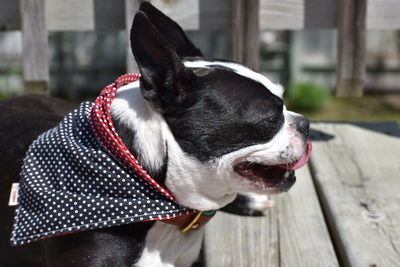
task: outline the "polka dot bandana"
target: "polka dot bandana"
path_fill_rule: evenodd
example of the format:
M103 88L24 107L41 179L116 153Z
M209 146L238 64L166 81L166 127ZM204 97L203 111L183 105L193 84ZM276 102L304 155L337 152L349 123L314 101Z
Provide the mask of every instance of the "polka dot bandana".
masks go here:
M106 87L97 99L95 103L87 102L82 103L79 108L67 115L58 126L40 135L29 148L22 167L17 211L11 241L12 245L20 245L45 238L85 230L153 220L163 220L195 212L174 202L174 197L151 177L146 172L128 150L118 136L112 124L110 113L110 105L118 87L136 80L140 77L132 74L122 76L114 83Z

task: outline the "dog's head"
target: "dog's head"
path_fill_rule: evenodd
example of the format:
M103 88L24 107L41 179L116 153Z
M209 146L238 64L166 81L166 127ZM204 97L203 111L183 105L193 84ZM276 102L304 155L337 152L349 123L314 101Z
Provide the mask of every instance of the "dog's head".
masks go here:
M237 192L253 192L276 193L288 190L295 182L294 169L304 165L310 154L310 144L307 140L309 129L309 122L305 117L286 110L282 99L283 89L262 75L238 63L226 61L205 59L200 50L195 47L176 23L148 3L144 3L135 17L131 32L131 43L133 52L141 74L140 86L142 94L156 113L160 114L166 126L163 136L167 145L168 161L166 176L166 185L181 203L190 207L200 209L218 208L232 200Z

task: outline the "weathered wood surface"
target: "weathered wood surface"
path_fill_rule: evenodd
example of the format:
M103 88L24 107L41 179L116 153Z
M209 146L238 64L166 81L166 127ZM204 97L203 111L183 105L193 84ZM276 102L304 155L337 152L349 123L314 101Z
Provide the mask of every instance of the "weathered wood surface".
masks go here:
M337 81L336 95L340 97L359 97L363 95L363 91L365 75L366 39L366 10L367 0L356 0L352 1L344 0L339 0L338 33L338 37L337 44L338 48Z
M49 79L49 68L48 43L47 32L45 28L44 0L20 0L20 13L24 15L22 21L22 39L24 56L23 57L23 75L27 92L31 91L35 92L39 91L46 92Z
M47 28L54 31L67 30L81 31L86 30L125 30L124 12L124 0L69 0L65 1L57 0L46 0ZM336 28L338 11L337 1L329 0L260 0L260 29L267 29L313 29ZM183 28L188 30L207 29L231 29L232 0L176 0L172 1L154 0L155 5L160 4L161 9L170 16L176 19ZM367 29L400 29L400 2L396 0L369 0L367 8ZM20 16L18 12L19 0L1 0L0 5L0 30L15 30L20 29Z
M260 0L234 0L232 8L232 36L233 58L234 60L242 63L248 66L255 71L259 71L259 63L260 43L259 36L260 32L259 21L259 12Z
M400 1L396 0L369 0L367 7L367 29L399 29L400 21Z
M45 0L46 20L46 26L49 31L67 31L77 29L83 31L95 30L95 18L94 13L95 9L93 0Z
M270 209L263 218L247 217L243 217L219 212L206 227L204 241L204 263L206 267L260 267L267 266L272 267L279 266L279 239L277 213L277 209Z
M312 125L312 128L331 136L330 140L314 142L314 148L311 158L314 178L324 211L328 219L330 230L344 266L373 266L398 267L400 262L400 139L357 126L346 124L317 123Z
M257 266L264 267L285 266L290 267L339 266L323 217L308 168L304 168L298 171L296 184L288 193L274 196L275 204L267 213L265 217L245 217L227 214L221 212L207 225L204 243L205 266L216 267L228 266L243 267Z

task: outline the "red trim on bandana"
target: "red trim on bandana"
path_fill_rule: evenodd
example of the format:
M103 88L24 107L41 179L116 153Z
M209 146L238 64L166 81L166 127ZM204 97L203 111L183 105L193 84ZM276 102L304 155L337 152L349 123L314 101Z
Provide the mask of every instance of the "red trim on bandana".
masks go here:
M172 200L176 201L170 192L166 189L158 184L144 169L127 148L118 135L115 129L111 118L110 109L111 104L116 95L117 89L125 85L136 81L140 78L140 74L125 74L120 77L113 83L105 87L102 91L100 95L96 100L94 105L89 113L89 120L93 127L96 136L100 143L106 148L108 152L121 162L123 165L127 166L134 171L136 175L147 182L158 191Z

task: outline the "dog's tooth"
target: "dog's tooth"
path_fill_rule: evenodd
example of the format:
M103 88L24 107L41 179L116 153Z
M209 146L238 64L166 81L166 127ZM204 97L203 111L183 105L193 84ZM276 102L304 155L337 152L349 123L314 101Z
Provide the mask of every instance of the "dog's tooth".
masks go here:
M287 179L289 176L289 171L287 170L284 174L284 178Z

